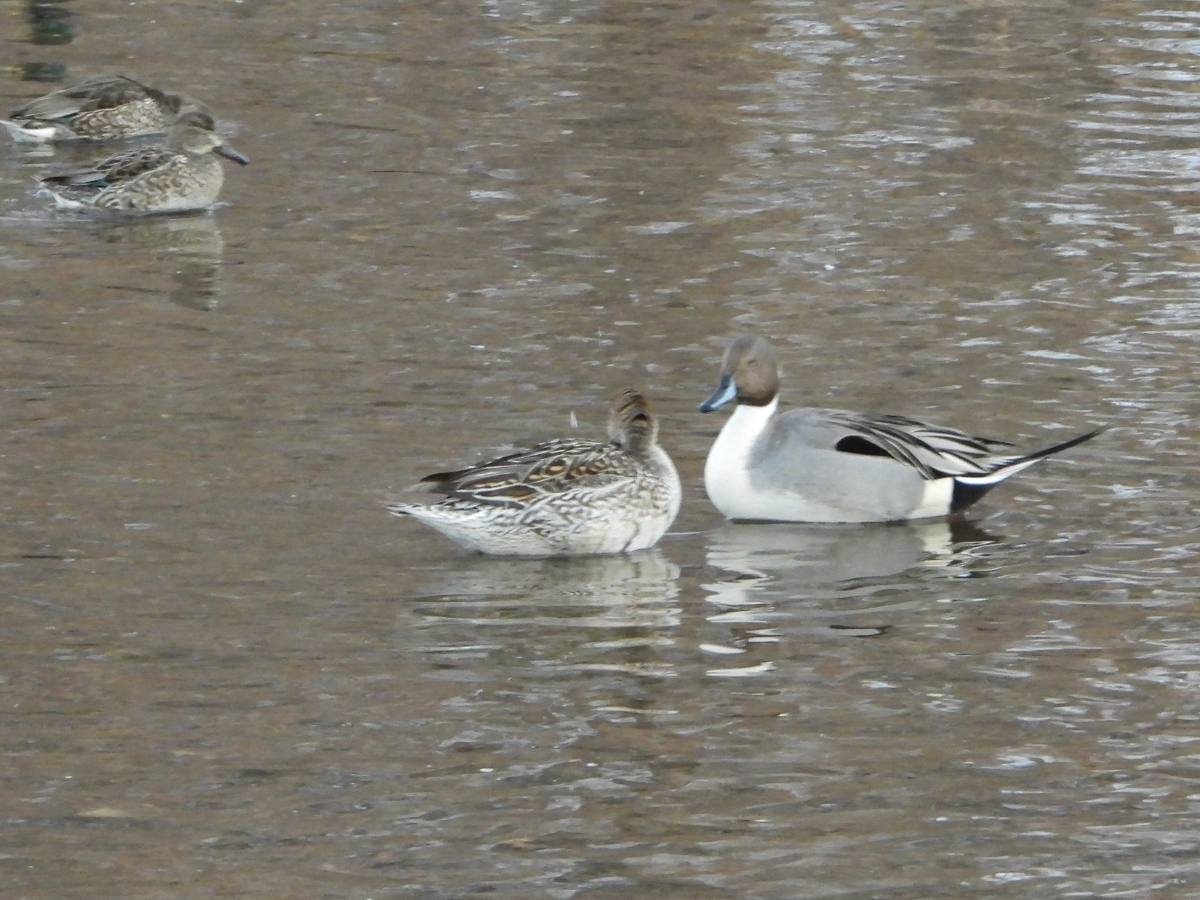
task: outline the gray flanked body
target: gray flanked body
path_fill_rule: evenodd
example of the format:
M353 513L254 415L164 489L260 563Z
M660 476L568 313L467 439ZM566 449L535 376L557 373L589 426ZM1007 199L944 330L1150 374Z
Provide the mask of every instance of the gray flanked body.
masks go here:
M659 540L676 517L681 501L681 484L671 459L657 442L657 424L644 397L636 391L624 391L610 410L608 442L563 439L547 442L519 452L458 471L433 474L422 479L421 486L446 498L430 504L396 503L386 507L393 515L414 517L468 549L490 554L538 557L624 553L649 548Z
M190 110L209 112L204 105L185 96L161 91L124 76L101 76L35 99L14 110L0 123L17 143L39 143L87 140L110 141L140 136L166 133L181 113Z
M718 389L700 408L708 412L736 398L738 405L711 448L705 464L705 488L712 502L729 520L847 523L898 521L942 516L967 507L998 483L1046 457L1086 441L1104 429L1098 429L1033 453L1015 452L1011 443L977 437L904 417L812 408L778 412L778 367L773 349L764 339L744 334L733 341L724 356Z
M81 165L55 171L38 179L44 189L52 195L59 208L105 210L124 213L170 213L208 209L218 200L225 174L216 154L244 165L249 161L226 144L209 113L190 111L180 115L173 125L166 143L161 146L140 148Z

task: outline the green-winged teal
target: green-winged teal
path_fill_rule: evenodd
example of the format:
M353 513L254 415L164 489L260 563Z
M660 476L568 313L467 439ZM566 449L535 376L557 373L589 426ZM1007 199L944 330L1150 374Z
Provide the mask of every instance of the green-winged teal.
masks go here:
M1032 453L1013 452L1014 444L981 438L896 415L863 414L829 409L796 409L778 413L779 380L775 352L763 338L744 334L731 343L724 356L717 390L699 408L706 413L736 398L737 408L720 432L707 457L704 476L709 499L729 520L862 523L939 517L967 507L1000 482L1044 458L1084 442L1105 429L1097 429Z
M680 507L681 485L674 465L657 441L658 425L641 393L627 389L612 404L608 427L610 442L559 439L462 470L428 475L419 485L446 497L429 505L399 503L387 505L392 514L413 516L466 548L491 554L542 557L630 552L653 546L674 520Z
M241 164L248 164L248 159L225 144L208 112L190 111L182 114L172 126L167 143L161 146L140 148L83 165L53 172L39 179L45 190L53 196L59 208L91 208L129 213L161 213L199 210L211 207L218 198L224 178L222 165L212 154L218 154Z
M158 90L124 76L100 76L38 98L12 111L7 119L0 119L0 124L7 129L16 142L31 143L83 140L106 141L167 132L180 113L189 110L209 112L204 105L187 97Z

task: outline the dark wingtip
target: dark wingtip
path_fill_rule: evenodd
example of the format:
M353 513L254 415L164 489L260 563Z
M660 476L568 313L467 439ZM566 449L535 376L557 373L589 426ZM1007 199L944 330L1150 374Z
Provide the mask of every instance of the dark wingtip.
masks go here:
M407 491L422 491L434 493L449 494L455 490L455 482L464 475L466 470L433 473L420 478L417 482L405 489Z

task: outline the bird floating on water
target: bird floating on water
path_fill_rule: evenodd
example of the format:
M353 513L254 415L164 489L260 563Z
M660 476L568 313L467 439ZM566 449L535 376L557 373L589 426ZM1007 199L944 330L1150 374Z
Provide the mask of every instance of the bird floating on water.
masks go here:
M12 111L6 119L0 119L0 125L7 129L16 143L40 143L88 140L93 141L111 141L140 136L166 133L181 113L190 110L210 112L204 105L186 96L162 91L125 76L109 75L97 77L35 99Z
M681 482L670 458L657 441L658 425L643 394L629 389L617 396L610 410L607 442L561 438L463 469L426 476L417 486L446 496L431 504L392 503L387 508L393 515L414 517L468 549L490 554L538 557L622 553L649 548L658 541L677 516L681 499Z
M38 178L44 189L53 196L59 208L76 209L88 208L126 213L169 213L207 209L216 202L223 184L224 170L214 153L243 165L250 161L228 145L218 131L210 113L192 110L181 114L171 128L166 144L140 148L81 165L59 170Z
M1104 430L1099 428L1031 453L1015 452L1012 443L976 437L902 416L807 408L778 411L779 376L775 351L765 339L749 334L735 338L724 355L717 389L699 408L706 413L736 399L737 407L720 432L707 457L703 478L711 502L730 520L745 520L844 523L884 522L945 516L969 506L1000 482L1047 457L1082 443Z

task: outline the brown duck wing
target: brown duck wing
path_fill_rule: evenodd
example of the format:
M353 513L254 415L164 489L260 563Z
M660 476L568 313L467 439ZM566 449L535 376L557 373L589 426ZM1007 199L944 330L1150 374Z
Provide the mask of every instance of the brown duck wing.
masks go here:
M42 182L65 185L77 185L103 183L111 183L128 180L159 167L171 159L174 154L162 148L147 147L127 152L79 166L60 170L41 177Z
M163 94L124 76L102 76L82 82L75 86L40 97L13 111L13 116L55 120L101 109L109 109L148 98L159 99Z
M636 462L620 449L609 443L563 439L544 443L523 451L457 471L431 474L422 479L433 491L452 497L499 504L523 503L539 495L560 493L576 488L603 483L636 470Z
M102 168L108 181L112 182L130 179L159 167L171 160L176 154L169 150L159 147L148 147L111 157L103 161Z

